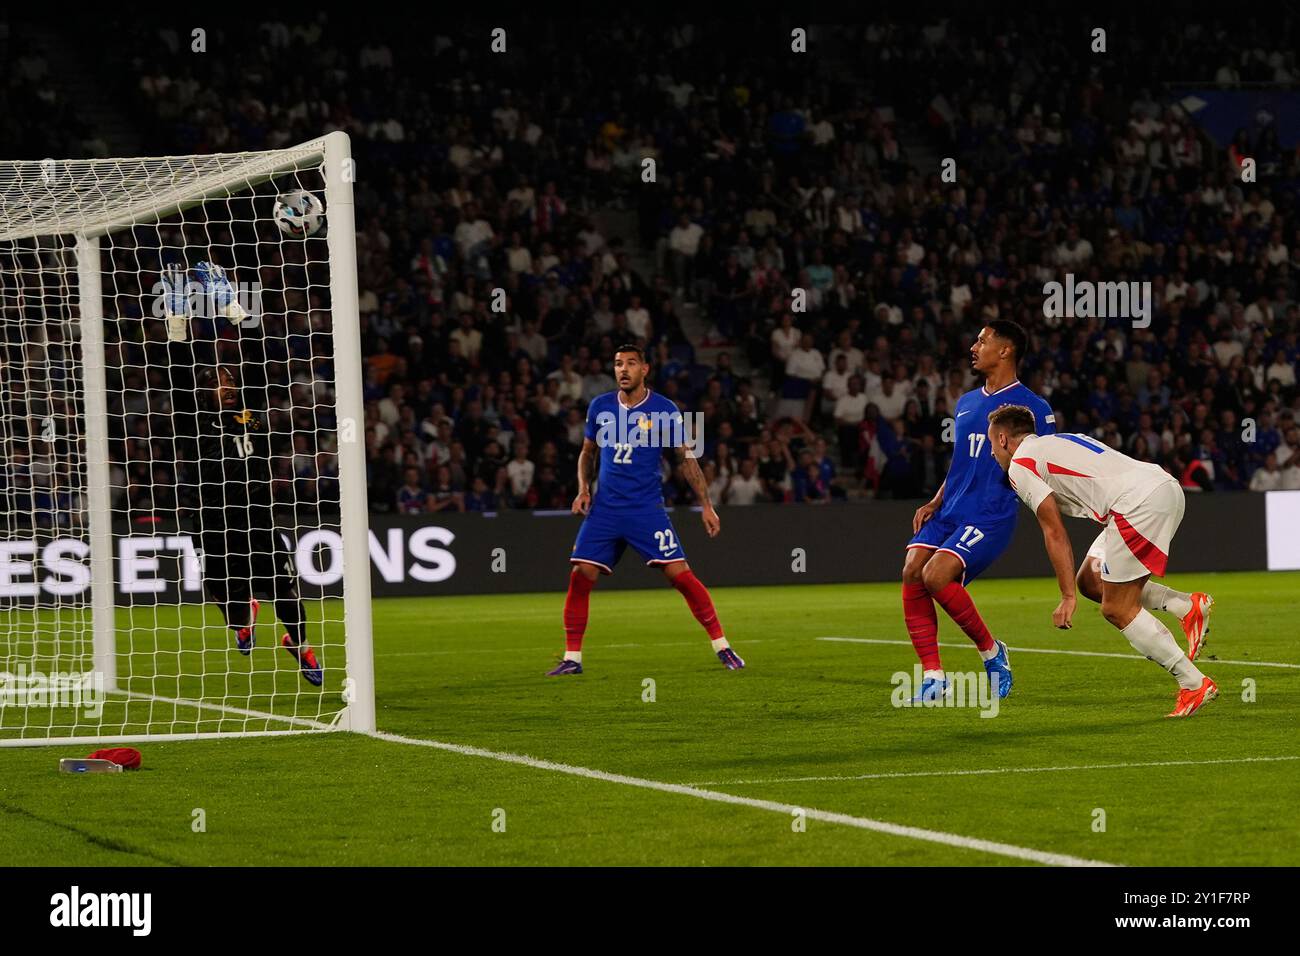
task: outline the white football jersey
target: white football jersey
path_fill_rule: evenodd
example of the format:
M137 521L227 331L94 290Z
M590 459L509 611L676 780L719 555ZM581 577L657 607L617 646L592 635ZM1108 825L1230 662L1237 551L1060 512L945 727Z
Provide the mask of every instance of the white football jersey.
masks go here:
M1048 494L1056 493L1058 507L1063 514L1094 519L1104 524L1112 513L1123 515L1144 500L1163 483L1175 480L1158 465L1135 460L1086 435L1064 433L1051 435L1027 435L1017 448L1008 471L1009 480L1019 498L1034 512Z

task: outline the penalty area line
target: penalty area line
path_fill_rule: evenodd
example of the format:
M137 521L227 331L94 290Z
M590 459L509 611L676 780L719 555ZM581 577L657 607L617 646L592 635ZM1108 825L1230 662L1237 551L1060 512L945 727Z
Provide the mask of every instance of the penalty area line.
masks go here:
M594 780L736 806L741 806L790 816L801 812L806 818L823 822L1053 866L1107 867L1115 864L938 831L767 800L747 797L681 784L668 783L471 746L373 731L369 736L387 742L428 748L507 763Z
M1109 658L1146 661L1145 657L1135 654L1067 649L1029 647L1008 645L1008 649L1017 653L1034 653ZM902 646L913 647L911 640L882 639L836 636L821 636L814 640L828 642ZM1206 663L1213 665L1233 665L1295 669L1300 669L1300 664L1292 663L1199 658L1197 664ZM937 646L945 648L972 647L971 643L940 642Z

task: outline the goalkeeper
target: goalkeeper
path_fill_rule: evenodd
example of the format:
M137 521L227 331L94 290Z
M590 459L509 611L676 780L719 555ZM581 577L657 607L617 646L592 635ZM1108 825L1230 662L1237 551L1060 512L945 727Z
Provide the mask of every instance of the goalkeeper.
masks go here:
M287 630L280 642L297 662L305 680L318 687L324 682L322 668L306 639L306 618L293 557L274 527L271 486L270 439L265 418L242 406L236 369L214 363L198 369L194 382L195 402L190 440L192 491L197 491L199 528L203 559L204 585L211 600L219 606L228 626L236 632L236 646L243 655L250 654L255 642L254 627L260 605L253 592L271 596L276 615ZM169 341L179 344L187 339L189 303L185 268L170 264L163 272ZM194 269L206 295L227 319L237 324L245 317L222 267L200 262ZM173 355L188 353L190 368L194 367L192 347L172 344Z

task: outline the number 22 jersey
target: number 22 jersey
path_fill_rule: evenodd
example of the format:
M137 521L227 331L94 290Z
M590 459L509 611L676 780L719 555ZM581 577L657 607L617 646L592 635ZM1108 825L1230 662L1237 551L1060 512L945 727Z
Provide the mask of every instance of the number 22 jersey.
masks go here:
M683 445L684 425L682 413L671 400L648 389L645 397L632 406L623 405L618 390L596 396L588 406L584 437L597 443L601 456L592 508L632 511L663 511L661 461L665 448Z

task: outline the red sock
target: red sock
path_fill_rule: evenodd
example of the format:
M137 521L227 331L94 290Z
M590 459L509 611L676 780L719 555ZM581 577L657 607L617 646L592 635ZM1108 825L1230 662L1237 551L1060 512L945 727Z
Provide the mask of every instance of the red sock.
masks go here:
M979 614L967 590L958 581L952 581L934 597L948 614L976 645L980 651L992 650L995 642Z
M924 584L913 584L903 583L902 595L905 623L910 638L924 670L942 670L937 638L938 621L933 599Z
M589 606L589 596L596 582L589 579L577 568L571 574L563 615L567 651L580 652L588 620Z
M689 569L672 579L672 584L684 597L692 613L705 629L711 640L723 637L723 630L718 620L712 600L707 589Z

